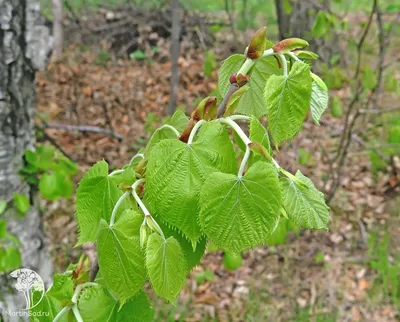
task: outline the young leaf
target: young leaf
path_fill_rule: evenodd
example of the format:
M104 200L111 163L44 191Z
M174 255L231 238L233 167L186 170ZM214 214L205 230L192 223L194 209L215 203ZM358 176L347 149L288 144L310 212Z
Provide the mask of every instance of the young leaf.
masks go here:
M316 74L311 73L312 79L313 77L312 88L311 99L310 104L312 117L314 122L319 125L319 121L323 113L328 106L329 99L327 86L325 84Z
M312 229L327 229L329 220L329 207L325 204L324 195L316 189L311 180L303 175L300 171L297 170L296 177L307 186L300 185L289 178L282 178L281 183L283 194L283 204L286 212L291 220L300 227Z
M199 192L207 174L216 171L235 173L237 168L233 147L225 128L217 122L208 122L202 126L197 140L190 146L176 139L164 140L152 149L149 158L146 171L146 182L145 201L148 205L152 214L178 229L194 243L200 238L201 233L198 221L199 208L198 204Z
M5 238L6 232L6 222L3 218L1 221L0 219L0 238L1 240L4 236Z
M376 87L377 83L377 76L375 72L369 67L367 67L363 70L362 85L365 89L373 89Z
M249 74L251 78L248 84L249 88L240 98L237 104L236 112L247 115L255 115L256 117L260 117L266 113L265 105L263 99L263 89L267 80L271 75L276 74L280 75L282 72L278 67L276 61L273 57L266 57L257 60L255 64L250 71ZM218 86L221 96L224 97L230 86L229 79L231 75L239 71L240 68L244 62L244 56L236 54L230 57L225 61L221 68L218 81Z
M49 290L47 292L48 295L53 297L59 301L61 301L72 298L74 289L74 283L71 277L69 276L64 275L60 274L55 274L53 278L53 284Z
M128 166L123 169L123 172L115 174L116 175L111 176L111 180L117 184L119 187L122 183L123 184L131 186L134 183L135 179L135 172L132 167L131 167ZM139 160L141 159L139 158L138 158Z
M277 172L273 165L263 162L258 162L251 166L245 175L241 179L234 175L218 172L210 174L202 188L200 199L201 208L200 217L200 222L203 232L221 248L229 252L238 253L245 249L265 243L275 227L279 219L281 203L281 192Z
M281 245L286 243L286 239L289 231L288 226L289 219L285 218L286 217L281 216L278 224L276 228L268 239L267 244L269 245L267 246L277 245Z
M273 57L266 57L257 60L255 64L252 68L249 73L251 78L248 84L250 88L243 95L240 99L237 107L236 112L240 114L253 115L259 118L267 113L267 112L263 98L263 92L265 85L267 81L271 75L281 75L283 71L278 68L276 61Z
M4 213L7 207L7 202L4 200L0 200L0 215Z
M340 118L343 114L343 109L341 101L339 97L335 96L333 99L331 109L331 115L336 118Z
M230 86L230 76L239 71L240 67L241 67L245 60L245 56L240 54L236 54L227 58L223 63L223 64L220 69L218 77L218 88L221 96L224 97L228 91Z
M178 109L172 116L168 122L167 123L167 124L172 126L177 129L179 133L182 133L186 126L189 120L189 118L185 113L183 109Z
M152 148L158 143L163 140L168 139L172 139L177 137L176 133L171 128L167 127L160 127L154 132L146 146L144 153L147 157L148 156Z
M328 13L322 10L320 11L319 11L316 18L312 29L312 33L315 38L319 38L324 36L329 31L330 23L328 16L327 17Z
M80 230L79 240L76 246L78 246L86 242L95 242L100 221L102 219L109 221L113 208L115 204L122 194L117 185L108 174L108 164L104 161L100 161L93 166L80 181L77 193L76 214ZM124 200L118 212L119 215L123 210L130 207L129 200Z
M269 128L274 142L277 147L282 142L293 138L300 130L310 105L311 93L311 83L310 68L307 64L300 62L295 62L288 76L279 76L273 75L268 80L265 89L265 101L267 106L268 114Z
M150 322L154 321L154 308L150 305L149 300L146 294L142 291L138 292L133 298L126 302L118 312L116 322L127 322L125 321L134 322Z
M185 257L187 265L187 273L189 273L195 266L199 264L201 260L204 255L207 242L206 238L201 238L198 242L194 251L192 245L180 232L179 232L168 227L167 225L160 223L163 232L166 238L171 236L175 238L179 243L181 247Z
M165 240L157 233L152 233L148 240L146 254L146 264L150 281L156 294L172 302L173 302L179 293L182 286L185 283L187 271L185 259L181 247L178 242L174 237L170 237Z
M250 140L253 142L257 142L261 144L261 145L265 147L270 156L272 156L272 149L270 145L270 142L268 133L266 129L255 116L252 116L249 127L250 135ZM253 154L251 154L249 160L249 166L260 160L266 160L262 156Z
M111 228L103 219L101 222L97 245L99 266L106 285L118 298L122 305L142 288L146 277L146 272L144 264L144 257L140 247L139 236L139 227L133 227L131 223L136 221L133 212L126 212Z
M100 285L84 288L79 298L78 304L78 308L82 318L84 322L112 322L116 321L117 314L118 308L118 303L111 295L107 289Z
M233 114L236 110L241 97L246 93L249 88L250 88L248 84L245 85L241 87L235 92L232 95L228 100L226 107L226 110L224 114L224 117L226 117Z
M39 303L30 310L31 318L37 317L36 318L40 317L40 322L52 322L57 315L61 308L60 304L58 300L52 297L45 293L42 299L42 293L38 291L35 291L32 293L33 303ZM66 314L58 321L62 322L66 322L67 320Z
M26 196L26 195L18 193L14 193L13 196L14 205L20 213L24 215L29 209L30 208L30 204L29 200Z

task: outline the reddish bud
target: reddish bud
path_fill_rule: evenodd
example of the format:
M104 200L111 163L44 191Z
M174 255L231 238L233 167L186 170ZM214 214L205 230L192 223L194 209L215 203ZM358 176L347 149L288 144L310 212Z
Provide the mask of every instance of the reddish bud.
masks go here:
M209 120L215 119L217 115L217 98L213 96L212 97L208 97L206 102L204 106L204 110L203 119L208 121Z
M263 27L256 31L252 38L248 47L247 53L247 57L253 60L260 58L263 54L265 50L266 46L266 27Z
M230 82L231 84L235 84L237 82L236 79L236 75L237 75L235 72L234 74L230 76Z
M306 47L310 44L308 42L302 39L298 38L289 38L281 41L275 44L273 47L274 52L279 53L287 53L293 50Z
M236 76L236 83L241 87L246 84L247 84L250 79L250 76L248 75L239 74L237 75Z

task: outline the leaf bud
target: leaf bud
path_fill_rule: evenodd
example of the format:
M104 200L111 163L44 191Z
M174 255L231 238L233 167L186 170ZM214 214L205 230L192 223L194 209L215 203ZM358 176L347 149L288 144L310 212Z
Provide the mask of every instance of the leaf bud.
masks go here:
M253 60L260 58L263 54L266 48L266 27L263 27L256 31L252 38L248 47L247 53L247 57Z
M277 43L273 46L273 49L275 53L287 53L293 50L306 47L310 44L305 40L298 38L289 38L281 41Z

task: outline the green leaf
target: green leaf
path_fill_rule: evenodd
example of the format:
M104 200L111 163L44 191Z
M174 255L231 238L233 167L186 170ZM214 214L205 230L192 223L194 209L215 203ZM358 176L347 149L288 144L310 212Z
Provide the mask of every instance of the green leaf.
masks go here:
M127 166L122 170L125 170L121 173L116 174L112 176L111 175L111 180L117 184L118 186L122 184L131 185L134 183L135 179L135 172L132 167ZM138 158L139 160L141 159L139 158Z
M238 90L234 92L228 100L227 104L226 105L226 110L224 114L224 117L226 117L233 114L236 110L239 103L240 99L247 91L250 88L248 84L246 84L238 89Z
M182 133L186 126L189 120L189 118L185 113L183 109L178 109L172 116L168 122L166 123L177 129L179 133Z
M324 82L316 75L312 73L312 78L315 80L312 82L312 86L311 99L310 104L312 117L314 122L319 125L319 121L324 111L327 109L329 100L328 91L326 86Z
M272 149L270 145L270 142L268 133L266 129L255 116L252 116L250 122L249 128L250 134L250 140L253 142L257 142L261 144L261 145L265 147L271 157L273 154ZM265 161L265 158L260 155L255 155L253 152L250 156L249 161L249 166L257 162L262 160Z
M3 218L3 220L0 220L0 239L1 239L6 236L6 233L7 229L6 231L7 227L6 222Z
M224 97L228 91L230 86L230 76L238 72L240 68L243 64L245 60L245 56L241 54L236 54L229 57L225 60L224 61L220 69L218 76L218 88L221 96Z
M286 243L287 236L289 231L288 226L289 219L285 218L286 217L281 216L278 224L276 228L268 239L267 244L270 246L277 245L281 245Z
M199 264L205 252L207 242L206 238L201 238L198 242L194 251L192 245L181 233L176 230L171 229L167 225L160 223L160 226L166 238L171 236L175 238L179 243L181 247L185 257L187 265L187 273L189 273L193 268Z
M14 270L20 268L22 263L22 259L20 251L17 247L11 246L6 249L6 254L4 259L5 261L5 270L6 272Z
M331 108L331 114L333 117L340 118L343 114L343 109L341 101L339 97L335 96L333 99L333 100Z
M329 208L325 202L323 193L317 190L311 180L303 175L300 171L297 171L296 176L299 180L305 184L306 186L299 184L288 178L282 178L281 183L283 194L283 202L284 208L290 219L297 225L304 228L315 229L327 229L329 220Z
M139 228L132 225L136 221L135 216L132 212L125 212L111 228L103 219L101 222L97 245L99 266L106 285L118 298L122 305L142 288L146 277L146 272L144 264L144 256L140 247L139 236L138 237Z
M319 11L316 18L312 29L312 33L315 38L319 38L322 37L328 33L330 25L330 20L325 11L321 10L322 11Z
M152 233L148 240L146 252L146 264L150 281L156 294L172 302L174 302L181 289L182 285L185 283L187 271L185 259L181 247L178 242L174 237L170 237L165 240L157 233Z
M240 179L234 175L218 172L211 174L203 185L200 200L201 204L200 223L203 231L209 239L213 240L217 246L229 252L238 253L247 248L253 247L267 242L269 236L275 227L279 219L281 203L281 190L279 185L278 174L273 165L265 162L258 162L251 166L244 176Z
M154 321L154 308L150 305L149 300L146 294L141 290L135 297L126 302L119 311L118 313L116 322L127 322L125 321L134 322L150 322Z
M47 293L48 295L53 297L58 300L61 301L72 298L74 289L74 283L71 276L67 276L62 274L55 274L53 278L53 284Z
M116 203L122 194L117 185L108 174L108 165L104 160L95 164L80 181L77 193L76 214L80 230L79 240L76 246L78 246L86 242L94 242L97 236L100 220L103 219L109 222L113 208ZM117 214L121 214L124 209L132 207L126 198L121 205Z
M59 192L62 187L58 179L59 179L55 173L44 173L39 182L39 190L43 198L47 199L48 200L54 200L59 196Z
M366 67L363 71L363 76L361 82L362 82L362 86L366 89L373 89L376 87L377 83L377 77L375 71L373 71L370 67Z
M241 96L235 112L247 115L255 115L256 117L260 117L266 113L266 110L263 98L263 91L266 82L271 75L276 74L282 74L282 71L278 67L276 61L273 57L263 57L265 58L258 59L248 74L252 77L251 78L248 84L250 88ZM244 62L244 56L236 54L237 55L230 56L223 64L219 75L218 84L221 96L224 97L230 87L230 83L229 79L231 75L239 71L240 68Z
M84 322L112 322L116 321L118 309L118 303L111 295L107 289L99 285L98 286L86 287L81 293L78 303L78 309Z
M291 139L298 133L302 126L310 105L311 93L311 83L310 68L307 64L300 62L295 62L288 76L289 77L272 75L268 80L265 89L265 100L267 107L270 133L275 144L277 146L282 142Z
M237 168L234 149L224 126L215 121L208 122L201 127L197 140L190 146L176 139L164 140L154 147L150 154L146 170L146 184L145 203L149 205L150 212L170 225L177 228L195 244L201 235L198 219L199 208L198 201L201 187L206 178L207 174L217 171L235 173Z
M259 118L267 113L267 111L263 97L263 92L267 81L271 76L276 74L281 76L282 72L278 67L277 63L274 57L266 57L256 61L256 63L250 71L249 74L251 78L248 84L250 88L246 92L241 98L237 107L236 112L242 114L249 115L253 115Z
M385 76L385 78L384 87L386 91L394 93L397 93L399 89L399 85L398 81L396 77L393 73L387 73Z
M29 209L30 208L30 204L29 200L26 196L26 195L18 193L14 193L13 196L14 205L21 214L25 214Z
M177 137L176 133L171 128L167 127L159 127L153 134L146 146L144 153L147 157L148 156L152 148L156 146L156 144L163 140L170 139L176 139Z
M40 302L33 308L29 310L31 317L31 321L35 321L46 322L52 322L57 315L61 308L60 304L58 300L52 297L45 293L41 300L42 293L38 291L33 291L33 297L34 303L37 303L40 299ZM62 322L66 322L67 318L65 314L59 321Z
M4 200L0 200L0 215L2 215L5 211L7 206L7 202Z

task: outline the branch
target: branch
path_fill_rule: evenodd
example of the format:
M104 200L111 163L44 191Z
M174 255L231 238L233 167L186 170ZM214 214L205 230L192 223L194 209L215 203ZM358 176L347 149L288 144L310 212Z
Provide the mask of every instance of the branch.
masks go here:
M395 112L400 110L400 106L398 106L396 107L386 108L382 109L376 108L378 109L360 109L360 113L363 114L382 114Z
M118 139L119 140L123 140L124 138L123 136L113 131L101 128L96 126L82 125L71 125L52 123L44 123L40 126L44 128L50 128L64 130L69 131L88 132L104 134L104 135L113 137Z
M239 88L239 85L237 84L231 84L231 85L227 93L220 104L217 111L217 118L218 118L222 117L226 110L229 99Z

